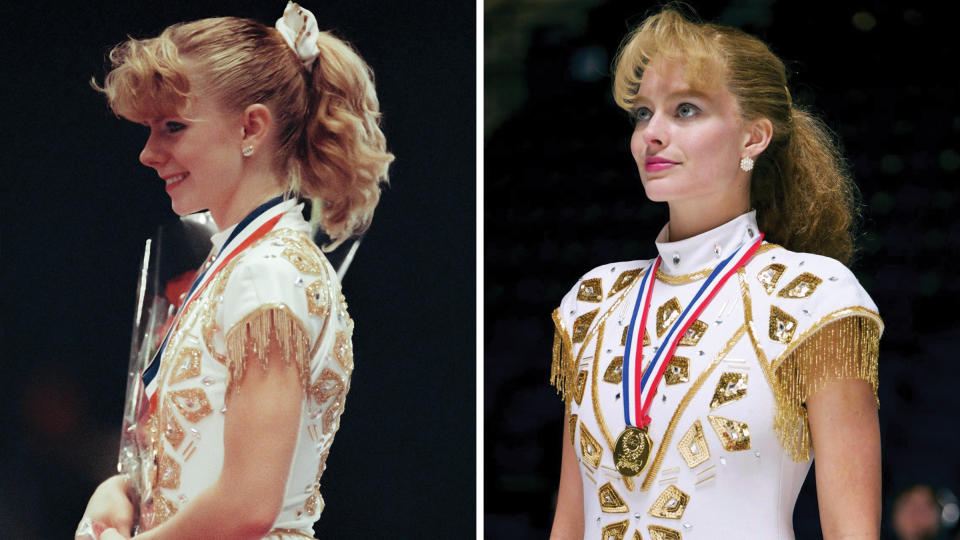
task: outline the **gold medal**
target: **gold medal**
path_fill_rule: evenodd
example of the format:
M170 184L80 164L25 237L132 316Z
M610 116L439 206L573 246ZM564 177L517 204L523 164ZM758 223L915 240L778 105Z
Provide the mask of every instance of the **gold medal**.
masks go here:
M616 467L622 475L630 477L638 475L645 467L648 461L652 442L645 428L641 429L633 426L629 426L618 436L614 450L614 459Z

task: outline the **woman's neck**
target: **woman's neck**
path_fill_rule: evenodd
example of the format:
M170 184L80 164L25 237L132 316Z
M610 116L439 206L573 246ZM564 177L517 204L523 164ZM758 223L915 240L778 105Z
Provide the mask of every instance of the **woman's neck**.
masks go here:
M254 178L247 178L241 183L242 187L233 193L231 197L216 208L209 208L211 215L219 230L223 230L236 224L263 203L283 193L284 189L275 175L264 175Z
M749 200L725 203L721 201L715 200L711 201L697 201L669 202L669 236L668 241L673 242L683 240L703 233L718 227L749 211Z

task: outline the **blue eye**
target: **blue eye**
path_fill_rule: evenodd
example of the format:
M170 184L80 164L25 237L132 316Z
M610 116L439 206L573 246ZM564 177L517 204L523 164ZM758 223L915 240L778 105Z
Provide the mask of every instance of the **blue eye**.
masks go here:
M688 103L682 103L677 106L676 112L678 117L687 118L695 116L700 110L699 108L692 104Z
M169 133L174 133L182 130L186 128L186 125L181 123L172 121L167 121L165 125Z
M650 119L652 115L652 111L645 107L640 107L634 111L634 122L640 122L645 121Z

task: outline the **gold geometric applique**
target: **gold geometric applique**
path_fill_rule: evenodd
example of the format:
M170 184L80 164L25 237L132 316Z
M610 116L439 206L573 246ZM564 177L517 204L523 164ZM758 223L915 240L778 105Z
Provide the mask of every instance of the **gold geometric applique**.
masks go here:
M308 310L311 314L322 318L326 318L329 312L329 303L327 283L325 279L321 279L313 282L305 288Z
M658 338L664 334L668 328L680 315L682 310L678 300L675 296L657 309L657 316L656 329Z
M609 481L599 488L598 494L601 508L603 513L627 513L629 509L625 502Z
M180 485L181 465L164 453L159 461L157 481L157 485L162 488L169 489L178 489Z
M748 425L744 422L737 421L718 416L708 415L708 419L726 451L740 451L750 449L750 438Z
M602 283L600 278L592 278L581 283L577 296L577 300L589 302L599 302L603 300L602 287Z
M700 340L708 327L708 324L696 319L686 331L680 341L678 346L695 346Z
M639 530L635 530L632 540L643 540Z
M664 372L664 382L668 385L683 383L689 381L689 359L684 357L677 356L673 356L667 366Z
M648 530L652 540L682 540L681 534L675 530L655 525L649 525Z
M694 423L684 434L680 439L678 445L678 449L689 468L693 468L708 460L710 456L709 448L703 430L701 422L698 418Z
M152 496L153 500L153 508L154 514L152 522L152 526L158 526L175 514L178 510L177 505L172 501L164 497L158 487L153 490Z
M575 437L576 423L578 416L577 414L571 414L569 418L569 430L571 442L571 446L575 444Z
M713 397L710 403L710 409L713 410L722 405L731 401L739 400L746 395L747 390L748 374L739 372L725 372L721 375L714 392Z
M577 318L574 323L571 339L573 343L583 342L586 337L590 325L598 313L599 309L597 309L584 314Z
M777 282L780 278L786 269L786 266L782 264L770 264L762 269L757 275L757 279L761 284L768 295L772 294L776 287Z
M342 409L342 401L335 401L327 407L322 416L322 429L325 435L326 434L330 433L338 428L338 419Z
M789 344L792 339L797 326L797 321L792 317L778 307L771 305L769 324L769 337L775 341L785 344Z
M606 369L603 376L603 381L611 383L618 384L622 382L622 367L623 357L619 356L613 359Z
M347 374L351 373L354 367L352 346L343 330L338 330L336 336L333 348L334 355L337 361L346 372Z
M812 274L804 272L798 276L782 289L778 292L777 296L787 298L805 298L812 295L822 280Z
M319 261L314 257L297 249L287 247L283 249L281 253L282 257L294 265L300 272L317 275L322 273L322 267Z
M322 511L324 504L322 497L316 489L310 496L305 503L305 507L304 508L307 514L312 516L317 513L318 509Z
M200 366L201 350L194 348L185 347L181 350L177 360L173 367L173 371L168 384L173 385L177 383L192 378L197 377L201 374Z
M625 346L629 329L629 326L625 326L623 332L620 344L621 346Z
M185 437L185 433L181 425L177 421L171 413L170 408L172 406L168 397L164 402L160 417L162 421L164 435L174 449L178 448Z
M592 436L581 421L580 426L580 440L581 454L585 462L591 465L594 470L598 467L602 457L603 449L598 443L596 439Z
M582 370L577 374L576 386L574 392L574 399L579 406L582 402L582 401L586 385L587 377L587 370Z
M339 375L329 368L325 368L318 377L316 381L310 386L310 395L318 405L322 405L332 398L339 400L344 392L344 385L343 381Z
M689 501L689 496L675 486L671 484L660 494L651 507L648 512L651 516L669 519L680 519L682 516Z
M633 281L642 271L642 269L635 269L622 272L614 283L608 295L610 297L629 286Z
M216 334L220 329L215 321L214 310L210 308L204 315L201 331L202 337L206 348L212 357L222 365L226 365L226 356L217 352L214 346L214 338ZM228 268L232 265L232 261L228 266Z
M169 394L171 400L177 408L182 416L191 423L195 423L213 412L213 411L204 391L198 387L190 389L174 391Z
M604 527L601 532L601 540L623 540L626 533L629 527L629 520L624 520L624 521L613 523Z

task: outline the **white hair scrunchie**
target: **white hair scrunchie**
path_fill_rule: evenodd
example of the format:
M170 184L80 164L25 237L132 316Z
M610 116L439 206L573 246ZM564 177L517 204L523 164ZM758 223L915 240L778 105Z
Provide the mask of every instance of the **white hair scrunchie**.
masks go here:
M283 17L277 20L276 27L286 42L297 55L306 69L310 70L313 63L319 54L319 49L317 45L317 40L320 31L315 17L312 13L290 0L284 10Z

